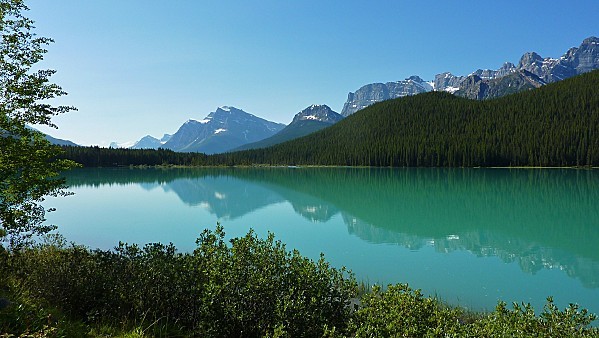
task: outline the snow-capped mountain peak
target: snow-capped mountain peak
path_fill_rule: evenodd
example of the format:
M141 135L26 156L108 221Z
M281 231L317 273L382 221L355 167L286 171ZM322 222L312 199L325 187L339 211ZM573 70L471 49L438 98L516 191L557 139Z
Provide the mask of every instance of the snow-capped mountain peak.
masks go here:
M284 127L284 125L265 120L242 110L231 106L221 106L201 120L189 120L181 126L177 132L163 146L174 151L194 152L215 153L224 152L240 146L247 143L255 142L273 135Z
M304 120L311 120L324 122L329 123L335 123L341 120L343 117L339 114L331 110L331 108L326 105L319 105L313 104L300 112L294 116L292 123Z

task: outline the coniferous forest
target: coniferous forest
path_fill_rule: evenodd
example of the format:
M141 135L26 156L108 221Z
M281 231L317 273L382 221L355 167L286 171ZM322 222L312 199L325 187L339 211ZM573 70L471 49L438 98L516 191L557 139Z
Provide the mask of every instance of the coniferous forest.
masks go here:
M65 156L86 166L151 165L167 164L178 165L319 165L403 167L465 167L488 166L598 166L599 160L599 70L535 89L491 100L479 101L466 99L442 92L433 92L381 102L365 108L333 126L304 137L267 148L211 155L179 153L163 150L135 150L67 147Z
M105 167L128 166L141 166L145 165L149 166L168 165L194 166L205 165L209 163L207 159L208 156L200 153L189 153L175 152L171 150L161 149L156 150L151 149L104 148L96 146L90 147L68 146L64 146L65 153L61 156L71 159L87 167Z

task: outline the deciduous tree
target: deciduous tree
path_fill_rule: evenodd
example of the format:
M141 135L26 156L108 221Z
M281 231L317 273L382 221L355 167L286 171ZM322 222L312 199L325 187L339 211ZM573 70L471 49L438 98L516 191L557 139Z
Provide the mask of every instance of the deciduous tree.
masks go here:
M51 120L54 116L75 109L68 106L54 106L47 102L52 99L66 94L59 86L50 82L50 78L56 71L35 69L47 51L45 47L54 41L49 38L37 36L34 32L33 21L23 15L28 9L22 0L0 0L0 194L0 240L8 241L12 247L19 247L28 241L32 236L50 231L52 227L43 224L46 209L40 204L46 196L57 196L66 194L63 180L58 177L59 172L74 166L74 162L55 158L61 152L61 148L50 144L40 132L30 129L27 125L46 125L56 128Z

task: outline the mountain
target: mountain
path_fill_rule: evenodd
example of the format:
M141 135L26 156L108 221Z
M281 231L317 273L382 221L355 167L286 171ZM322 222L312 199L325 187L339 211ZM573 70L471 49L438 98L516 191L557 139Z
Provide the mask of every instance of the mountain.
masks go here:
M435 75L435 78L433 82L433 86L435 90L448 92L453 93L460 89L460 83L466 78L463 76L456 76L449 72L439 74Z
M545 84L563 80L570 77L588 72L595 69L599 69L599 37L590 37L582 41L581 46L571 48L562 56L558 59L543 57L534 52L527 52L521 57L517 66L510 62L505 62L498 70L479 69L466 76L457 76L447 72L436 75L433 81L427 83L415 75L403 81L387 83L388 84L376 83L364 86L354 93L350 92L342 112L342 116L348 116L374 103L403 96L418 94L432 90L449 92L461 96L480 100L499 97L524 90L536 88Z
M263 148L284 142L304 136L330 126L342 120L343 116L335 112L329 107L326 105L311 105L295 115L291 123L275 135L260 141L253 143L244 145L234 150L241 150Z
M58 139L46 134L45 136L46 140L55 145L68 146L79 146L73 142L69 140Z
M476 75L470 75L463 80L460 89L455 91L455 95L478 100L501 97L502 96L511 94L526 90L538 88L547 83L534 74L526 70L518 70L502 77L486 79Z
M28 126L26 126L27 128L38 132L44 134L46 140L50 142L51 144L63 146L79 146L73 142L69 140L66 140L55 138L36 129L32 127Z
M511 67L503 67L497 71L489 71L488 76L477 82L476 75L480 75L475 72L462 81L459 86L460 90L455 94L471 98L484 99L493 98L513 93L522 90L536 88L545 84L555 82L599 68L599 38L591 37L584 40L580 46L569 49L565 54L558 59L548 57L544 58L534 52L525 53L521 58L517 67L508 63ZM481 87L487 87L491 90L481 90Z
M130 147L132 149L157 149L163 146L172 136L173 135L168 134L164 134L162 138L158 139L149 135L147 135L142 138Z
M197 120L191 119L184 123L172 137L164 144L164 148L182 152L200 152L208 154L222 153L246 144L255 142L270 137L286 127L282 124L273 122L260 118L236 108L224 106L211 113L202 120Z
M598 68L599 64L599 38L595 37L589 37L583 41L578 48L574 47L570 49L562 56L558 59L548 58L550 57L543 58L535 52L527 53L523 55L519 63L518 68L527 70L541 78L548 83L562 80L569 77L587 72Z
M213 159L226 163L245 163L279 165L327 165L393 167L526 166L599 166L599 138L592 135L599 135L599 69L591 72L540 87L491 100L472 100L441 92L433 92L404 97L374 104L346 118L332 126L307 136L264 149L222 155Z
M114 141L109 144L109 148L118 149L126 149L130 148L134 146L136 142L130 142L132 141L126 142L118 142Z
M302 121L316 121L329 124L334 124L338 122L343 119L343 116L335 112L329 107L326 105L311 105L294 116L294 118L289 126L292 126Z
M545 84L560 81L599 68L599 38L590 37L582 41L581 46L571 48L562 56L558 59L548 57L544 58L534 52L527 52L521 58L517 66L506 62L503 67L496 71L486 70L485 77L479 70L462 79L458 86L460 90L455 91L455 95L479 99L486 99L498 97L523 90L537 88ZM446 89L439 86L440 90Z
M510 62L505 62L499 70L479 69L475 71L468 76L456 76L449 72L437 74L433 82L434 89L437 91L444 91L454 93L464 86L463 82L468 79L468 77L480 78L482 80L490 80L506 76L518 70L514 64Z
M432 82L427 82L416 76L412 76L402 81L384 83L374 83L363 86L354 93L350 92L342 110L341 115L346 117L374 103L390 99L432 91L433 89Z

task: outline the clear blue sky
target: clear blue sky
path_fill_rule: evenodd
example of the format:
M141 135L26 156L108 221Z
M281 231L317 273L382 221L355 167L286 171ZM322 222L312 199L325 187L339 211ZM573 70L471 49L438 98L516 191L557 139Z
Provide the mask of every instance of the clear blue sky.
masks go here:
M112 141L135 141L148 134L159 137L164 133L173 133L189 118L199 119L223 105L235 106L255 115L277 122L289 123L295 114L311 104L326 104L339 113L349 93L368 83L398 81L415 74L431 81L437 73L449 71L457 75L466 75L479 68L497 69L505 61L516 63L524 52L535 51L544 57L559 57L570 47L578 46L585 37L599 36L599 0L574 1L399 1L258 0L254 1L206 0L30 0L28 16L35 21L38 35L54 38L56 42L51 46L42 67L58 70L53 79L70 94L54 102L76 106L80 110L55 118L60 130L49 130L51 135L85 145L96 144L106 146Z

